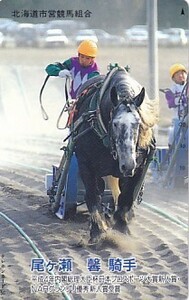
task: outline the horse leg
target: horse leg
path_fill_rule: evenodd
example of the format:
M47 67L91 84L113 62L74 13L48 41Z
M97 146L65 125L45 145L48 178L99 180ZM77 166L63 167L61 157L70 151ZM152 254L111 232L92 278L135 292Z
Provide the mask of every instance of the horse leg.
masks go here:
M96 192L92 194L97 196L96 197L96 201L92 203L91 200L91 196L90 194L90 198L87 197L89 196L85 196L89 199L90 199L90 203L91 209L88 205L89 212L91 213L90 222L90 238L89 242L90 244L94 244L98 243L106 232L108 227L107 222L104 215L102 205L102 198L105 188L105 184L104 180L100 177L94 177L94 184L91 180L91 184L94 187ZM91 189L90 192L91 193Z
M138 169L136 173L133 177L124 177L119 179L119 182L120 194L118 198L118 206L116 211L114 214L114 226L113 228L123 233L130 233L128 226L128 224L134 215L133 208L132 210L133 204L133 203L137 195L136 191L138 188L139 183L140 185L140 179L142 175L142 169Z
M89 243L92 244L98 243L106 231L107 230L107 226L106 221L103 215L102 210L101 199L101 195L104 191L105 184L104 183L103 179L95 177L94 172L91 172L88 166L83 167L82 165L81 178L84 184L86 192L85 194L85 198L87 207L90 214L90 238Z
M100 241L105 235L108 228L108 226L103 214L99 211L97 207L96 207L91 214L90 219L90 237L89 244L96 244L100 242Z
M120 178L119 183L119 187L121 192L118 198L118 205L117 210L114 215L115 225L114 227L122 232L129 232L128 228L128 224L134 215L133 209L132 208L133 204L137 197L143 183L149 165L152 159L155 149L155 140L152 140L152 144L151 145L148 153L146 153L147 155L146 159L144 159L140 162L140 166L136 171L135 175L132 177L125 177Z

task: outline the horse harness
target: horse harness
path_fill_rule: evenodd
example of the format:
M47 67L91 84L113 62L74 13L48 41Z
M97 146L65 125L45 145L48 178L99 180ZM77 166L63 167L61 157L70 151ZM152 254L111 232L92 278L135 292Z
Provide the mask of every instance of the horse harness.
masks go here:
M105 80L100 80L90 85L83 89L77 100L75 104L74 110L74 114L76 114L73 118L70 127L70 134L64 141L71 137L71 143L75 144L78 139L89 131L93 130L102 141L105 147L109 148L111 153L114 160L118 160L117 152L113 135L112 130L112 123L113 117L115 113L121 104L124 104L128 112L132 110L131 103L127 101L127 99L121 95L118 103L116 107L112 108L110 114L110 118L108 128L106 128L102 119L100 111L100 106L101 100L103 96L109 85L110 78L112 77L117 70L117 68L115 68L106 76ZM135 199L138 205L142 202L144 190L144 178L150 163L153 159L153 155L155 148L155 139L152 139L151 144L147 149L142 149L137 145L136 153L139 158L140 154L145 152L145 159L143 162L141 179L136 188ZM85 101L86 97L92 97L89 101L88 107L88 111L82 113L82 114L78 119L74 120L75 116L77 117L77 113L80 105ZM89 127L81 129L86 121L89 125ZM136 107L137 111L139 109Z
M78 97L73 109L75 116L77 116L77 112L80 105L85 101L86 97L91 97L88 107L88 111L83 113L79 118L74 121L74 115L73 117L71 127L70 125L71 132L69 136L72 135L74 140L76 140L88 132L88 131L93 130L102 141L105 147L110 147L110 141L108 132L106 127L102 119L100 111L100 106L101 100L106 90L109 85L110 80L118 68L113 68L107 75L104 80L100 80L90 85L85 89L81 93ZM82 126L87 121L90 126L79 133L78 131Z
M71 130L69 137L72 135L75 141L81 136L88 132L88 131L93 130L102 141L105 147L110 148L112 143L109 141L111 140L109 135L108 130L103 122L100 110L100 106L102 98L105 92L109 86L109 83L111 79L119 70L123 70L127 72L123 67L115 66L105 77L101 76L100 80L97 79L95 83L89 85L85 88L82 88L82 92L80 93L76 102L73 109L75 116L73 116L70 128ZM77 120L73 121L76 114L77 116L78 107L85 101L86 97L89 97L92 96L89 102L88 111L83 113ZM84 122L88 122L90 126L82 131L80 128L80 133L78 133L78 129L82 126ZM111 119L110 122L111 124Z
M107 129L103 121L100 110L100 106L102 98L109 85L110 80L114 74L122 68L117 67L113 69L109 72L104 80L101 79L93 84L91 84L84 89L82 91L79 95L77 100L73 108L72 118L70 127L71 131L68 137L64 141L72 135L73 140L75 141L85 134L89 131L93 130L102 141L105 147L110 148L112 155L115 160L117 159L117 154L114 139L112 133L112 122L113 116L121 104L124 104L128 112L132 112L131 104L125 97L121 97L118 105L111 110L109 123ZM86 96L90 98L87 111L83 113L79 118L74 121L74 117L77 116L78 109L82 103L86 100ZM88 129L82 129L82 125L87 122L89 125ZM137 151L140 152L139 146ZM137 111L139 109L136 107Z
M71 135L74 143L82 136L89 132L89 131L93 130L96 134L102 141L105 147L109 148L114 160L117 160L117 153L114 138L112 132L112 124L113 116L121 104L124 104L128 112L132 111L131 103L133 106L133 103L127 101L125 97L121 96L118 103L116 107L112 108L110 114L110 118L109 123L107 129L102 119L100 108L101 100L103 96L109 85L110 80L114 74L122 68L118 67L111 70L107 75L103 81L102 79L92 84L83 89L76 102L74 108L74 113L77 117L78 108L86 99L86 97L91 97L88 106L88 110L82 114L79 118L74 121L74 116L70 128L70 133L68 137L64 141L68 139ZM139 157L142 152L147 151L147 162L150 155L148 155L154 147L154 140L151 144L147 149L143 149L137 145L136 153ZM89 127L82 129L83 125L88 123ZM138 107L134 108L138 111Z

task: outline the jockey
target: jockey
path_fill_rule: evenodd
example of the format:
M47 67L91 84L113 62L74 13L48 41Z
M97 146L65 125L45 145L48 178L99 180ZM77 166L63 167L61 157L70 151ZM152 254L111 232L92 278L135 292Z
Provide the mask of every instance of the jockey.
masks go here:
M98 50L96 43L90 40L85 40L80 43L80 44L78 48L78 56L74 57L72 57L62 63L49 64L46 68L46 71L49 76L58 76L62 78L71 78L72 80L70 92L71 99L75 99L76 97L77 92L83 83L85 83L88 79L93 77L99 75L99 69L95 60Z
M183 87L185 86L187 79L187 72L185 67L181 64L175 64L170 67L170 75L174 83L173 84L171 88L171 90L174 96L174 103L173 107L175 111L175 116L176 118L180 117L180 110L182 111L183 109L186 105L186 95L182 95Z
M168 105L168 107L174 110L174 115L172 121L172 126L169 131L169 143L168 141L169 146L173 143L174 137L174 128L175 122L177 122L184 114L184 110L187 105L187 100L186 91L184 91L184 88L187 81L187 71L184 65L177 63L171 66L169 71L173 84L169 91L166 94L166 98Z

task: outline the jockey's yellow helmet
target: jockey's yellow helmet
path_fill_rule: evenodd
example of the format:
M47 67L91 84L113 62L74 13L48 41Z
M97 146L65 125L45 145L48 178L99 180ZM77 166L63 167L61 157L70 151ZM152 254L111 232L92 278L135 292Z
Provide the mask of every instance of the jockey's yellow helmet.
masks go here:
M183 71L187 73L187 71L184 65L177 63L175 64L174 64L171 66L169 71L170 73L171 79L173 77L175 73L179 71Z
M94 41L90 40L86 40L82 41L79 45L78 49L78 53L91 57L95 58L97 54L98 50L97 44Z

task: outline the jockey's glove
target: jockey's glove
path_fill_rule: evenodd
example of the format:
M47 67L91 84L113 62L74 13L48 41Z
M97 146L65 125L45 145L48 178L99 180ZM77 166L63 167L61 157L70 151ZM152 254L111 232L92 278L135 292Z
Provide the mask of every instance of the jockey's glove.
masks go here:
M175 102L175 96L173 92L169 89L167 89L167 91L165 93L165 97L167 101L168 106L169 108L173 108L177 107L176 103Z
M46 68L45 70L49 76L58 76L61 69L59 65L55 64L49 64Z
M70 112L73 110L74 110L75 105L77 101L76 99L72 99L70 100L69 101L69 106L67 107L67 111Z
M59 77L63 78L70 77L71 77L71 74L69 70L65 69L63 71L62 69L59 73Z

